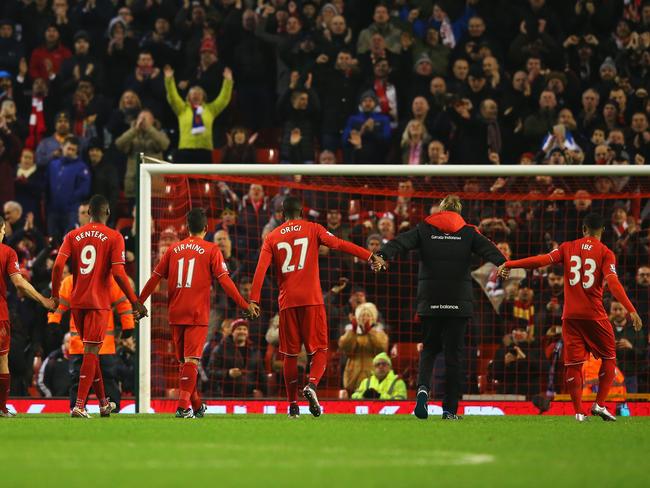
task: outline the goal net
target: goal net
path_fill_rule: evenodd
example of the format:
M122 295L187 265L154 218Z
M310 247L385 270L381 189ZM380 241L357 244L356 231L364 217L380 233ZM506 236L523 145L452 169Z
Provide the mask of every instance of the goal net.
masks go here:
M170 165L147 157L141 166L138 214L138 284L141 289L168 246L187 236L185 216L190 209L202 206L210 217L208 238L219 245L242 296L248 298L262 237L281 222L280 204L286 194L302 198L305 217L326 226L332 233L374 251L397 234L413 228L436 209L440 199L453 192L463 200L463 217L496 243L504 254L514 259L549 251L562 242L580 237L583 217L594 211L604 216L607 223L603 240L616 254L620 278L647 325L650 277L649 256L650 189L648 168L641 166L516 166L264 165ZM518 269L505 281L496 276L494 265L476 260L472 264L475 309L466 338L463 369L464 395L509 395L511 399L551 398L564 392L561 331L564 275L569 271L556 266L531 272ZM388 354L394 371L405 380L408 398L414 397L418 365L419 319L416 314L418 255L414 252L393 261L387 273L376 274L354 258L323 248L320 254L320 276L329 322L328 368L318 392L321 399L352 397L361 380L373 372L373 357L382 351ZM200 367L200 391L207 398L284 398L280 355L277 350L277 289L271 269L263 290L261 318L248 321L247 332L231 333L231 323L242 315L218 286L214 286L208 337ZM149 301L150 318L139 321L139 410L145 412L152 398L177 398L178 370L166 318L166 285L164 281ZM648 393L647 329L635 334L624 309L606 293L605 304L615 331L619 354L614 394ZM444 357L437 359L432 378L432 398L441 398L444 390ZM598 364L590 362L585 367L585 393L592 392L597 383ZM300 372L307 370L307 358L299 358ZM362 312L370 312L371 329Z

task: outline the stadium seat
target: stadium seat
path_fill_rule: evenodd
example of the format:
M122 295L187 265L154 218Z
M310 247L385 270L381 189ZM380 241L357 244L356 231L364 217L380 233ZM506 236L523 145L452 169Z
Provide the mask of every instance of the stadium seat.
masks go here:
M220 149L213 149L212 152L212 162L213 164L217 164L221 163L222 157L222 150Z
M279 150L276 148L257 148L256 151L256 159L257 163L268 164L270 163L275 164L279 163Z
M497 351L502 345L498 343L487 343L479 345L477 352L478 368L478 373L477 377L479 393L484 394L495 393L495 386L492 382L488 381L488 369L489 365L493 360Z

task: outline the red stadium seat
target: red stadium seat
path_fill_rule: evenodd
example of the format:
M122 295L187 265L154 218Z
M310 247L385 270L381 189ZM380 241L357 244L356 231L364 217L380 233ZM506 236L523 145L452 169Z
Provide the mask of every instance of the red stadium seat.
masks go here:
M276 148L257 148L256 151L256 159L257 163L267 164L270 163L275 164L279 163L279 150Z
M222 153L221 149L213 149L212 152L212 162L213 164L217 164L221 163L222 157Z

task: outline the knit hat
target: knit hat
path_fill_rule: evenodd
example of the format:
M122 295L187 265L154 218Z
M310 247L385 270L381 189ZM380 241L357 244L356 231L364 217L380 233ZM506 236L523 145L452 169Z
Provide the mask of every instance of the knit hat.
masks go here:
M73 41L75 42L80 39L85 39L88 43L90 40L90 34L85 30L80 30L75 33Z
M12 76L8 71L4 70L0 70L0 79L8 78L12 78Z
M202 41L200 47L199 53L208 52L210 52L216 55L217 53L217 49L215 41L212 37L208 36L206 36Z
M557 79L561 81L564 87L568 86L567 85L567 78L565 74L561 72L557 71L552 71L554 72L549 73L546 78L548 84L552 79Z
M363 102L364 99L369 98L373 99L376 105L378 103L378 99L374 91L372 90L366 90L361 94L360 98L360 102Z
M432 64L431 58L426 53L422 53L418 58L414 64L414 68L416 68L422 63L427 63Z
M237 328L241 326L246 326L244 327L249 328L249 324L248 320L242 318L234 320L231 324L231 327L233 331Z
M615 64L612 58L610 57L606 57L606 58L601 65L599 71L602 72L604 68L610 67L609 68L613 69L615 74L617 73L617 69Z
M336 6L332 3L326 3L321 9L320 14L322 15L325 10L330 10L332 11L334 15L339 15L339 12Z
M386 352L382 352L378 354L373 358L373 365L381 361L384 361L388 363L391 368L392 366L392 362L389 356Z
M469 70L468 75L476 79L482 79L486 78L486 76L482 66L478 63L473 63L475 64L472 64Z

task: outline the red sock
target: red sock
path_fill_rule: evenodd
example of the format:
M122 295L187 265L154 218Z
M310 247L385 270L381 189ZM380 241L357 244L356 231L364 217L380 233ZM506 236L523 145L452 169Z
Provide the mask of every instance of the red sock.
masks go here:
M79 383L75 407L82 409L85 408L85 404L91 387L95 378L95 371L97 363L96 358L97 355L93 354L85 353L83 359L80 371Z
M325 371L327 363L327 351L323 350L317 350L313 355L310 363L309 382L316 386L317 386L321 379Z
M93 389L97 397L99 403L102 407L108 404L105 393L102 373L100 364L99 355L93 355L95 359L95 373L93 383Z
M6 403L8 399L10 388L10 373L0 374L0 411L7 411Z
M582 364L578 364L574 365L566 366L566 384L574 406L574 410L576 414L584 414L582 407L583 374L582 372L583 366Z
M192 393L196 387L198 368L193 362L186 362L181 366L180 381L180 390L178 404L179 407L185 410L190 407L190 400Z
M202 404L202 400L198 392L198 390L195 382L195 387L190 397L190 400L193 410L196 411L201 408Z
M293 403L297 401L297 389L298 377L297 356L290 356L284 355L283 370L285 383L287 394L287 398L290 403Z
M615 377L615 373L616 363L615 359L603 359L599 372L599 384L596 402L599 406L604 406L607 397Z

